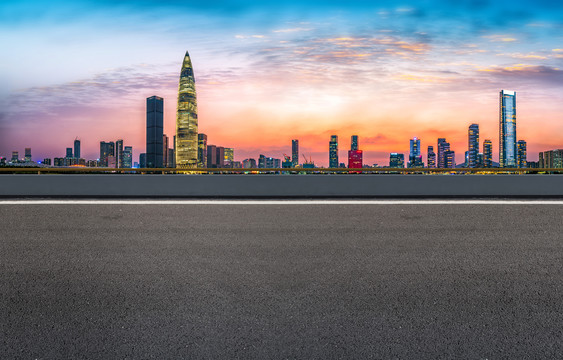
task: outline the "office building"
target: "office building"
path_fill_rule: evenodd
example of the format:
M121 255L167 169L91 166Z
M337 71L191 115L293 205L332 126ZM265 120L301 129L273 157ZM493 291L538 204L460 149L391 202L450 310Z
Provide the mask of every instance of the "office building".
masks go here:
M527 146L526 141L520 139L517 143L517 162L518 168L526 168L527 166Z
M167 135L163 134L162 144L163 148L162 150L163 156L163 167L169 167L168 153L169 145L169 139Z
M109 155L107 159L107 167L110 168L117 168L117 160L116 156L113 155Z
M71 148L66 148L66 156L64 157L69 158L73 158L73 149Z
M146 99L146 168L163 168L163 114L164 102L163 98L156 96L152 96Z
M116 167L118 168L122 168L123 166L123 154L124 146L123 141L124 140L120 139L116 141L115 145L115 149Z
M89 160L86 162L86 166L89 167L97 167L99 166L99 162L96 160Z
M139 156L139 167L142 168L146 168L146 153L141 153Z
M492 160L492 153L493 153L491 140L487 139L485 139L483 145L483 167L486 168L491 168L493 167Z
M359 150L358 137L358 135L352 135L351 138L351 150L354 151Z
M224 158L225 166L231 167L231 166L234 161L234 149L232 148L224 148Z
M81 156L81 142L77 137L74 141L74 157L76 158L80 158Z
M173 148L169 148L168 151L168 167L171 168L175 168L175 151Z
M224 168L225 166L225 148L223 147L217 146L216 149L216 160L217 168Z
M243 168L247 169L252 168L257 168L257 164L255 159L251 158L247 159L245 159L242 164Z
M293 139L295 140L292 140L292 157L291 159L292 163L292 167L297 167L299 163L299 142L297 139Z
M329 143L329 168L337 168L339 163L338 156L338 136L336 135L331 135L331 139Z
M182 65L179 83L179 89L177 113L176 128L176 155L175 153L176 165L179 168L196 168L198 164L198 126L197 105L195 79L191 60L188 52L186 51Z
M445 168L449 168L453 169L456 167L455 156L455 151L447 150L443 152L445 153L444 154ZM449 149L449 145L448 143L448 147Z
M207 163L206 167L209 168L217 168L217 147L214 145L207 145Z
M46 165L50 165L48 166L52 165L52 163L51 158L44 158L43 160L43 164Z
M434 151L433 146L428 146L427 159L427 164L428 168L436 168L436 154Z
M25 153L24 158L25 162L30 162L32 161L31 148L25 148Z
M123 151L122 160L123 158L121 167L124 168L132 168L133 166L132 155L133 157L133 151L131 146L125 146Z
M54 158L54 166L56 167L60 167L65 166L65 158L57 157L59 158Z
M404 168L404 154L392 153L391 152L390 157L389 167L394 168Z
M207 165L207 135L202 133L198 134L198 167L201 168L205 168Z
M421 157L420 145L420 141L421 140L416 137L414 137L414 138L410 140L410 147L409 160L408 167L411 168L415 168L423 167L422 156Z
M12 151L11 163L12 162L18 162L19 160L19 152L17 151Z
M261 154L259 155L258 164L258 168L265 168L266 166L266 159L265 155Z
M99 159L101 168L102 167L108 167L108 160L109 156L115 156L115 146L114 142L106 142L102 141L101 143L100 141L100 155Z
M479 152L479 124L470 124L468 131L468 150L467 163L467 167L472 168L477 167L478 160L477 159Z
M363 166L363 151L361 150L351 150L349 151L348 152L348 168L362 168Z
M516 120L516 92L503 90L500 92L499 119L500 124L499 139L499 163L500 167L517 167L517 155Z
M446 162L445 153L450 150L450 145L446 140L445 138L439 138L438 141L438 168L446 168Z

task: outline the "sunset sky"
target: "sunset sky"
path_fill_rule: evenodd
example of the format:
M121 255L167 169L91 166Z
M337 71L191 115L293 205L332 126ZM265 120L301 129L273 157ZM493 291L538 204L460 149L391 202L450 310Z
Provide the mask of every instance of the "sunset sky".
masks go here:
M82 158L99 158L99 142L121 139L134 147L134 162L145 148L145 98L157 94L165 99L165 133L174 136L178 80L184 53L188 49L193 63L197 88L200 132L207 134L209 143L234 148L236 161L261 154L278 158L291 153L291 139L299 139L301 153L312 157L316 164L328 166L328 143L332 133L339 136L341 162L345 162L352 134L359 135L365 164L388 164L390 151L408 154L409 138L420 137L426 163L426 148L443 136L450 142L460 164L467 149L467 127L472 123L480 124L481 139L493 140L494 161L498 161L498 98L500 89L517 91L517 137L528 142L528 160L537 160L538 152L563 147L563 2L545 1L410 1L276 1L274 5L261 1L87 1L2 1L0 16L0 156L11 157L11 151L31 147L34 159L63 156L77 136L82 140Z

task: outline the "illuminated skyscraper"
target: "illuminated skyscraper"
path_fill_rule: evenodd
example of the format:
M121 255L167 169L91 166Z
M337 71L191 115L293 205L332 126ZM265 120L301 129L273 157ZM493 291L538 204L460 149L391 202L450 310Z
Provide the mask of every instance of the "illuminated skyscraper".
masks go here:
M520 139L517 143L517 158L518 168L526 168L527 166L527 146L526 141Z
M469 168L473 168L477 167L478 162L479 146L479 124L470 124L468 131L468 159L467 164Z
M299 163L299 142L297 139L293 139L295 140L292 140L292 167L296 168Z
M445 138L440 138L439 137L437 146L438 148L438 165L437 163L438 168L445 168L446 166L445 152L450 150L450 145L446 140Z
M433 146L428 146L427 159L427 164L428 168L436 168L436 154L434 151Z
M338 136L336 135L331 135L331 139L329 143L329 168L338 168L339 163L338 156Z
M224 158L225 166L231 166L234 161L234 148L224 148Z
M19 152L17 151L12 151L11 163L12 162L17 162L19 159Z
M452 168L452 169L456 167L455 156L455 152L450 150L446 150L444 153L445 166L443 167L448 168ZM449 143L448 146L449 148Z
M31 148L25 148L25 155L24 159L26 162L30 162L32 161Z
M133 151L131 146L126 146L124 147L123 156L123 162L121 167L124 168L132 168L132 155Z
M186 52L183 62L180 76L176 128L176 154L175 159L177 168L196 168L198 164L198 128L197 105L195 79L191 61L189 54Z
M120 139L116 141L115 152L116 164L116 168L120 168L124 167L123 164L123 156L124 146L123 141L124 140Z
M351 138L351 150L354 151L359 149L358 142L358 135L352 135Z
M76 158L80 158L81 156L81 143L79 139L77 137L74 141L74 157Z
M156 96L152 96L146 99L147 112L146 117L146 168L163 168L163 147L162 143L163 137L163 98Z
M198 167L201 168L206 168L207 166L207 135L202 133L198 134Z
M404 154L392 153L390 155L390 161L389 166L392 168L404 168Z
M363 154L362 150L351 150L349 151L348 152L348 168L362 168L363 164Z
M492 168L492 144L491 140L487 139L485 139L483 145L483 167L488 168Z
M169 167L168 151L169 145L169 139L167 135L163 134L163 138L162 142L163 146L163 167Z
M499 133L499 161L500 167L517 167L516 121L516 92L503 90L500 92L499 119L500 126Z
M99 159L100 163L100 167L108 167L108 160L110 156L115 156L115 146L114 142L106 142L102 141L101 143L100 141L100 157Z
M410 140L410 146L409 161L408 166L409 168L418 167L423 167L422 157L420 153L420 141L421 140L416 137L414 137L414 138Z

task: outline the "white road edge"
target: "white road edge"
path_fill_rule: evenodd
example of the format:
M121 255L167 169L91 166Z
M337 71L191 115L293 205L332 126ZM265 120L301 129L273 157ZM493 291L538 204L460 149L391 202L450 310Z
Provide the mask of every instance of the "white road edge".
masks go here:
M242 200L175 200L127 199L71 200L41 199L37 200L31 199L15 199L13 200L0 200L0 205L563 205L563 200L511 200L507 199L469 200L457 199L445 200L440 199L432 200L387 200L383 199L369 200L370 199L363 200L359 199L351 200L314 200Z

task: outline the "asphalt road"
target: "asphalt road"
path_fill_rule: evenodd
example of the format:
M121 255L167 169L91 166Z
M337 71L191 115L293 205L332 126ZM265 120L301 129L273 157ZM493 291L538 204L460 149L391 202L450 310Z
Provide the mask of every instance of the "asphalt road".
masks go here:
M249 359L288 358L311 359L355 358L443 358L486 359L513 358L562 358L563 350L563 205L149 205L0 205L0 359L130 358Z

